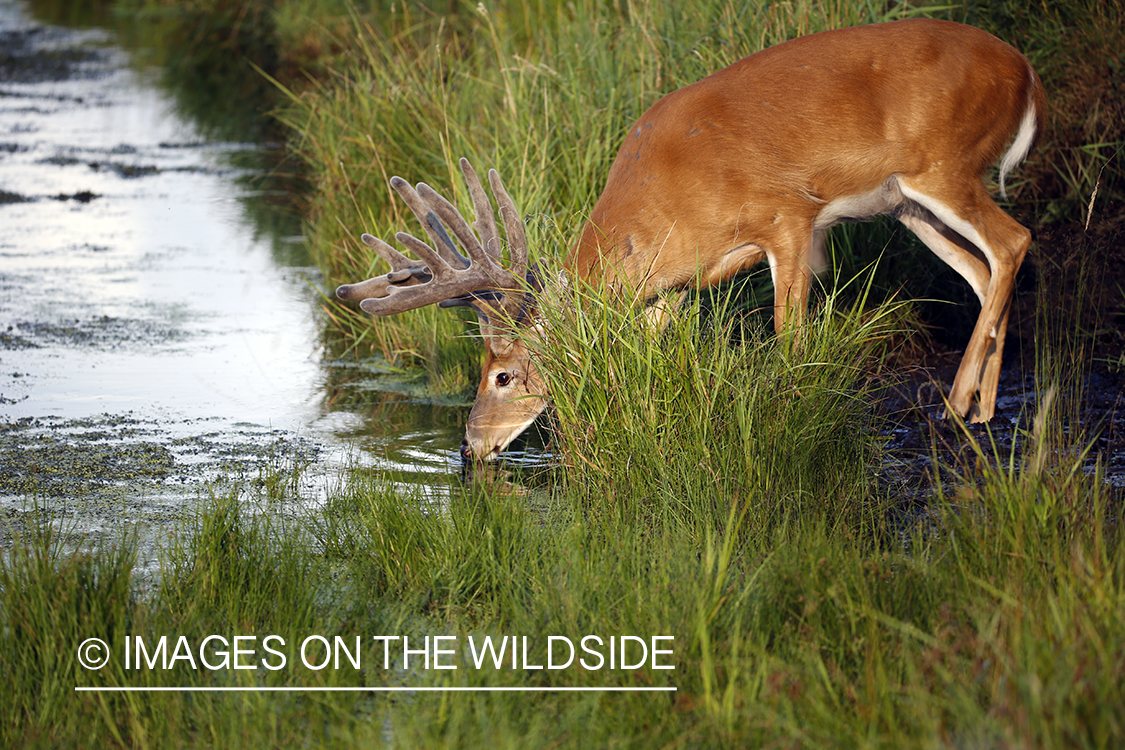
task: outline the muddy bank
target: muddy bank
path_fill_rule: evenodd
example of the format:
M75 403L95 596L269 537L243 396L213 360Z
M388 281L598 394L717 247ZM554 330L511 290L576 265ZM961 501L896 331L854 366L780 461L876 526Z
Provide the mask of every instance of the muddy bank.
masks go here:
M1049 417L1079 449L1089 449L1085 455L1048 453L1048 470L1068 470L1076 461L1089 476L1099 475L1120 497L1125 496L1125 392L1120 375L1100 367L1081 376L1072 393L1052 389L1037 382L1034 364L1015 357L1006 363L998 392L997 414L990 423L960 426L943 417L943 408L935 404L953 381L959 361L959 352L929 353L911 369L886 377L887 385L877 392L881 400L876 408L886 425L884 459L877 473L877 484L895 504L894 517L906 519L923 512L943 486L947 495L956 494L959 488L985 477L982 457L994 466L1019 468L1035 446L1035 417L1046 407Z

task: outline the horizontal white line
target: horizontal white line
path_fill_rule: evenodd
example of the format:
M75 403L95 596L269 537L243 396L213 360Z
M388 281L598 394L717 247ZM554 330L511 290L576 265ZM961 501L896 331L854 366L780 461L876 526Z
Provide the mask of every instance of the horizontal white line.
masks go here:
M213 687L195 686L173 687L164 686L152 687L133 687L123 686L91 687L75 686L75 692L676 692L678 687L479 687L439 687L431 686L409 687L342 687L314 686L307 687L273 686L249 686Z

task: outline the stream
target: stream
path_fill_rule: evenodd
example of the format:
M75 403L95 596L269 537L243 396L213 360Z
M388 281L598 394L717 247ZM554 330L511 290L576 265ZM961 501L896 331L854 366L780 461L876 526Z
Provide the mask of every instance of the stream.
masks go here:
M372 466L441 498L457 480L463 407L430 405L385 389L338 407L326 404L325 382L357 364L326 362L321 341L319 274L308 263L298 220L260 221L254 203L276 198L255 179L270 168L259 144L216 140L182 114L161 81L161 71L119 46L114 32L99 27L67 28L36 20L25 2L0 0L0 545L33 507L47 511L78 538L112 536L131 525L141 530L141 567L155 564L153 541L208 494L236 484L268 489L287 476L289 500L320 501L349 466ZM366 365L369 378L388 377L377 367Z

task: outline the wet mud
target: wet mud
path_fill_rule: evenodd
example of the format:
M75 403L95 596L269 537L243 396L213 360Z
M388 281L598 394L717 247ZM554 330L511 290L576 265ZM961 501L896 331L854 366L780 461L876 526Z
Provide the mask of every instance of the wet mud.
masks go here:
M1020 467L1034 444L1035 419L1045 407L1055 429L1061 430L1073 447L1086 451L1086 455L1052 455L1050 465L1067 468L1077 461L1088 476L1097 473L1120 496L1125 496L1125 389L1120 375L1100 368L1083 375L1070 394L1038 382L1033 364L1017 361L1006 363L998 394L996 416L988 424L964 424L945 418L939 397L947 392L956 372L959 352L929 353L922 364L890 378L894 381L878 391L881 400L877 408L887 427L879 484L900 509L922 508L941 492L954 494L958 487L982 476L981 460L986 460L994 466ZM1050 394L1050 402L1042 402Z

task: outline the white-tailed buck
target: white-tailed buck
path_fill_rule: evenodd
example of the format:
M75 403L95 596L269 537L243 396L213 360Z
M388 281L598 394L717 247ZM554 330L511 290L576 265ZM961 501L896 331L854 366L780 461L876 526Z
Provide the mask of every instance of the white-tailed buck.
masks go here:
M1044 123L1046 95L1028 61L1015 49L979 29L950 22L915 19L817 33L766 49L660 99L630 127L599 199L565 263L567 274L594 284L627 282L651 302L664 291L717 284L764 260L768 262L775 288L774 321L778 330L804 316L811 273L823 265L825 231L836 223L888 214L897 218L971 285L983 306L950 391L949 406L957 414L979 422L993 417L1013 281L1030 243L1030 233L996 205L983 185L982 175L1000 158L1000 193L1008 172L1025 158ZM536 312L528 291L540 283L528 269L526 240L520 216L494 170L488 173L510 247L510 264L502 265L501 243L489 199L471 166L461 161L476 211L475 233L452 205L423 183L414 189L397 176L390 183L424 224L432 246L402 232L395 236L421 260L415 262L369 234L362 239L391 265L387 275L337 289L340 300L359 300L364 311L381 316L432 304L474 306L488 352L462 453L489 459L504 449L545 408L547 395L526 345L508 326L535 326ZM462 256L442 224L468 253Z

